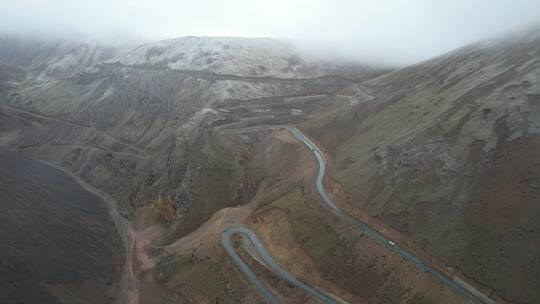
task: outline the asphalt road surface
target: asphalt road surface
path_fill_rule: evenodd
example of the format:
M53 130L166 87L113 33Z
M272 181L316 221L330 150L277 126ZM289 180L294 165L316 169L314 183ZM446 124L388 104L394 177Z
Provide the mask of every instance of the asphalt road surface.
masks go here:
M274 129L288 129L294 137L305 144L314 154L318 162L318 170L315 182L316 190L325 206L341 219L359 228L367 235L378 241L387 248L393 251L405 259L411 261L422 270L432 275L442 283L456 291L472 303L483 304L491 304L495 302L470 286L466 286L455 281L444 273L421 259L366 223L356 218L336 205L324 188L324 177L326 173L326 160L321 150L298 129L285 126L266 127ZM254 249L265 264L270 269L276 274L290 283L304 290L322 303L346 303L331 295L317 289L303 282L283 269L268 253L254 232L244 227L231 227L222 232L221 242L226 251L251 284L258 290L269 303L282 303L257 276L235 251L229 239L236 233L251 243ZM239 132L257 130L265 127L255 127L236 130Z
M325 190L323 182L326 171L326 159L320 149L298 129L289 127L288 129L293 135L297 139L303 142L314 154L318 162L318 171L315 183L316 189L326 207L327 207L337 216L343 220L354 225L371 237L375 239L394 252L417 265L422 270L432 275L443 283L474 303L482 304L493 303L492 299L489 299L479 292L471 290L471 287L466 287L456 282L438 269L423 261L418 257L381 233L366 223L354 217L340 208L334 203Z
M265 265L277 275L291 284L303 290L322 303L329 304L337 304L345 302L331 295L317 289L305 283L282 268L271 256L253 231L245 227L231 227L222 232L221 239L222 246L233 260L236 265L248 280L263 296L271 304L282 302L270 290L256 275L253 271L242 259L235 251L231 241L231 237L236 234L241 236L245 240L249 241L253 248Z

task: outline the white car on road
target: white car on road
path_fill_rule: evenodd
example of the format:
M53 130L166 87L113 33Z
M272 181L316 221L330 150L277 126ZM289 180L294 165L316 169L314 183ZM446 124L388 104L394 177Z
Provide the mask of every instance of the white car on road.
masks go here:
M396 244L394 241L390 240L388 242L389 245L393 246L397 245Z

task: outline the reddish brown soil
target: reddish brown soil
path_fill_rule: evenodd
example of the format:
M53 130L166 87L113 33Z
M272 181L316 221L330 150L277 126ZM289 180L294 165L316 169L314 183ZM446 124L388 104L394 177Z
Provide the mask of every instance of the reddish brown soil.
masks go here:
M301 277L307 281L344 299L351 303L360 303L364 300L353 294L338 287L331 281L323 279L312 259L300 246L293 233L288 216L282 209L273 208L266 211L257 213L250 217L251 225L265 244L269 251L285 268ZM415 266L406 262L400 257L388 252L386 248L369 238L362 236L357 247L368 256L375 257L381 269L389 267L395 271L400 279L413 291L423 292L440 303L463 303L463 299L452 291L434 281L429 275L416 270ZM299 183L307 189L312 189L313 180L316 170L316 164L309 150L305 149L302 144L291 138L288 132L275 132L273 137L293 147L283 148L271 158L276 165L272 168L274 172L284 170L281 174L277 174L279 182L273 185L273 189L280 188L280 185L290 184L289 189ZM403 243L407 242L413 245L412 241L378 221L357 210L353 210L347 202L346 197L341 189L328 178L327 181L334 196L345 200L343 206L353 214L366 221ZM310 200L311 207L315 209L335 228L343 235L356 234L360 235L357 229L343 223L332 215L315 200ZM366 275L356 272L351 280L361 280ZM281 294L289 292L278 285L273 285ZM327 155L328 162L332 165L332 159ZM292 156L290 152L294 152L298 156ZM286 163L286 168L279 168ZM444 269L450 273L452 269ZM302 160L296 163L291 161ZM312 198L317 197L311 194ZM329 171L331 175L331 165ZM294 301L290 303L298 303Z
M155 208L161 200L157 200L149 205L144 207L138 208L135 213L135 218L134 225L129 228L128 234L132 241L133 247L131 262L132 270L137 280L137 287L128 293L127 304L139 304L147 292L157 288L164 289L154 281L154 269L156 265L156 261L149 255L148 250L152 244L160 241L166 229L165 226L161 220L159 211Z
M252 200L244 206L223 209L215 214L209 221L187 236L167 247L166 251L181 254L193 252L201 258L207 258L222 265L222 271L230 286L242 298L244 303L258 303L260 298L230 261L219 245L220 232L232 225L250 225L257 233L271 254L288 270L311 284L319 287L351 303L365 303L363 291L356 287L356 283L363 282L369 284L371 273L346 273L347 278L332 277L334 272L326 270L326 277L322 275L319 267L312 258L301 246L294 234L288 214L284 210L277 208L265 208L266 204L279 198L296 187L307 189L308 200L311 207L342 236L356 235L358 243L354 245L358 253L368 259L374 259L377 271L382 272L390 270L394 275L412 293L423 293L438 303L464 303L463 298L434 280L431 276L418 270L416 266L403 260L370 238L362 235L356 228L342 222L325 209L315 198L312 187L316 169L316 164L311 152L300 143L293 139L287 131L278 131L262 140L259 149L261 153L260 157L265 165L268 177ZM326 179L327 189L332 189L331 194L339 199L341 206L354 215L376 227L397 241L407 246L425 259L434 263L450 275L455 274L454 270L431 258L408 238L362 212L353 208L342 189L329 178ZM247 261L265 281L288 303L307 303L312 300L302 292L278 279L256 261L252 259L244 252ZM138 259L138 276L153 264L142 254ZM149 232L140 234L137 249L144 248L153 234ZM327 154L329 165L328 172L330 177L332 170L332 158ZM340 288L335 282L340 282ZM339 276L344 273L335 273Z
M366 301L340 288L331 282L323 279L311 257L300 245L293 232L288 214L285 210L278 208L272 208L254 215L250 225L257 234L264 242L267 249L278 262L288 271L301 278L306 282L340 298L350 303L367 303ZM288 289L275 283L273 287L280 291L280 295L291 293ZM303 292L296 290L295 295L290 295L292 303L299 303L293 299L303 296Z

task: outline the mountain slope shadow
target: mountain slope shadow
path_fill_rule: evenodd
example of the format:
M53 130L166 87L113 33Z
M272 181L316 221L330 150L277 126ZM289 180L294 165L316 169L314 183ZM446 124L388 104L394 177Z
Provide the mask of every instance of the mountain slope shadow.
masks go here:
M15 153L0 149L0 232L0 277L1 303L109 303L115 300L117 287L120 280L124 252L120 238L104 204L100 199L85 190L67 175L61 171L36 161L25 158Z

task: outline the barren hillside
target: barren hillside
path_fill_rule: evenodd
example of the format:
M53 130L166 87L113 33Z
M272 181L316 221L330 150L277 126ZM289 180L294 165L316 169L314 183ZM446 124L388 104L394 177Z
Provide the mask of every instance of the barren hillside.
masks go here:
M465 303L464 297L391 249L397 244L451 278L458 276L498 303L535 303L540 301L540 257L536 249L540 247L540 159L536 153L540 148L540 31L532 31L513 38L475 44L419 64L384 74L382 70L348 62L318 60L301 53L285 41L263 38L186 37L134 45L113 45L6 37L0 43L0 149L59 165L117 201L120 216L112 214L125 246L124 285L120 284L122 301L131 304L154 303L260 303L262 299L224 250L219 238L225 228L241 225L254 231L272 256L292 275L349 303ZM317 163L312 151L282 127L295 125L306 132L326 157L327 175L324 186L341 208L386 236L388 241L378 241L335 215L321 204L314 185ZM260 261L246 242L233 238L233 248L284 303L315 303L316 299L281 279ZM106 302L121 295L106 294ZM93 279L95 285L108 280Z
M517 303L537 303L540 299L537 287L540 282L540 256L535 248L539 246L540 187L540 162L538 158L540 123L540 37L537 30L513 38L476 44L459 49L441 57L394 72L363 83L360 88L363 93L347 92L350 102L314 117L303 126L327 147L335 160L334 179L342 185L355 206L410 236L432 253L483 285L491 287L505 299Z
M0 55L1 66L0 111L0 147L61 166L116 200L120 212L127 220L138 220L137 213L158 203L158 222L166 228L159 230L163 238L161 245L171 243L192 232L223 208L245 203L254 195L263 177L259 164L253 158L253 143L240 143L242 154L223 147L219 140L220 125L228 124L249 125L266 121L270 123L293 123L331 102L335 95L354 79L364 79L379 72L357 65L349 65L346 70L335 64L305 60L281 42L268 39L204 38L189 37L136 47L114 47L66 41L48 41L9 37L3 40ZM121 225L120 235L128 235L127 255L130 277L132 272L141 286L127 286L127 299L133 303L144 300L141 288L145 286L137 261L145 252L140 242L148 242L144 225ZM200 57L216 56L219 65L206 67L199 62ZM153 53L158 46L167 52L158 62ZM176 58L175 65L169 67L164 63L169 56ZM271 113L259 110L267 106L279 109ZM218 46L223 47L218 54L206 52ZM254 102L253 109L243 106ZM226 43L235 50L229 52ZM252 73L251 68L263 72Z

